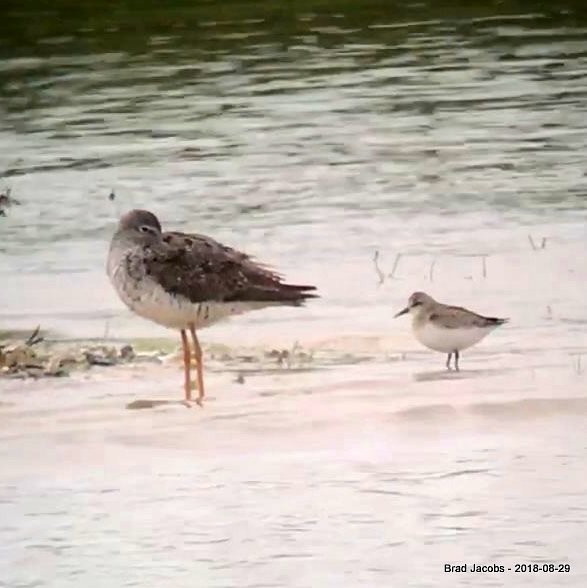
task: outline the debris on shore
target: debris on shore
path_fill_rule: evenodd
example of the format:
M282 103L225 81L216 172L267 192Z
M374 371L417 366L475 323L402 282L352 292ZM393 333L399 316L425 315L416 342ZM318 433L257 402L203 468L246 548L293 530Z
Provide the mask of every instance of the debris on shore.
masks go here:
M94 340L59 340L50 338L37 327L30 335L23 333L0 333L0 378L25 379L30 378L67 377L87 370L145 363L181 363L183 356L181 350L166 340L138 340L134 346L126 342L114 342L106 339ZM209 370L233 374L233 382L244 385L250 376L257 374L290 374L327 369L343 365L373 361L377 357L372 353L355 353L333 348L304 348L297 341L290 348L235 347L214 343L204 346L204 352Z
M108 367L140 361L160 361L161 353L144 353L138 354L130 344L100 344L48 341L40 335L39 327L32 333L26 340L14 341L8 340L0 344L0 377L19 378L65 377L76 371L86 370L96 366Z

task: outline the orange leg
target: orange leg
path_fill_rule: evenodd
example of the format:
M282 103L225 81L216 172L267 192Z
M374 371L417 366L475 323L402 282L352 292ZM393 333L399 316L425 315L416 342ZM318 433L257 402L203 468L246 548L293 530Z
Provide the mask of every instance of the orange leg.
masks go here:
M196 400L197 404L202 405L205 393L204 389L203 366L203 355L199 341L197 337L194 324L190 324L189 326L192 338L194 350L194 356L196 361L198 396Z
M184 370L184 381L185 399L188 404L191 400L191 388L190 365L190 355L191 355L189 343L187 335L185 329L180 330L181 335L183 352Z

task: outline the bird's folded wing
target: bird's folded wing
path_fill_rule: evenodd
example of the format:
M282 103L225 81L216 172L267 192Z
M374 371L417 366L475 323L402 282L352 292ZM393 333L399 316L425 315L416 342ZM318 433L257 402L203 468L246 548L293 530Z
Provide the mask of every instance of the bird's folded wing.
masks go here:
M312 288L288 286L282 283L280 276L264 266L255 262L246 254L226 246L204 235L170 232L164 234L160 243L150 248L145 257L145 267L150 276L169 292L183 296L194 303L209 301L227 302L242 301L285 301L296 292L298 298L303 290Z
M499 326L507 319L502 319L491 317L485 317L461 307L451 306L444 305L440 310L432 312L428 318L435 325L439 327L448 329L465 328L487 328L493 326Z

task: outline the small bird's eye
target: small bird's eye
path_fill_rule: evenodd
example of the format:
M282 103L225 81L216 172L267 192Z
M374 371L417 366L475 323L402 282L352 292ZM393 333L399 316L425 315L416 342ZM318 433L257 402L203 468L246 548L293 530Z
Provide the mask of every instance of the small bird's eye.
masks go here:
M151 227L150 227L146 225L143 225L139 227L139 230L144 233L148 233L152 231Z
M421 305L423 303L420 301L413 301L411 305L413 307Z

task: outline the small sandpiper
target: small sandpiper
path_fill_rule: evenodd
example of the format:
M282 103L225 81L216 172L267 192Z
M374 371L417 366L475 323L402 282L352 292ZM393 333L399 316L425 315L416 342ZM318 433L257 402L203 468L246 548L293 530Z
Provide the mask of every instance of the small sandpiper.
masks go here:
M192 398L192 388L190 375L191 353L187 332L191 334L196 365L198 395L195 402L201 406L204 396L204 385L202 352L196 331L226 318L253 310L277 305L300 306L308 299L317 297L314 286L285 284L279 275L246 254L226 246L204 235L175 232L163 232L159 221L155 215L145 210L133 210L122 216L112 239L107 264L107 272L114 287L122 301L135 313L163 326L179 330L183 347L185 403L189 404Z
M415 292L410 296L407 307L397 313L395 318L407 313L412 314L412 326L414 334L418 341L430 349L448 354L446 366L449 370L452 355L454 354L454 370L459 371L459 352L479 342L488 334L496 328L510 320L506 318L485 317L461 307L446 305L438 302L424 292Z

